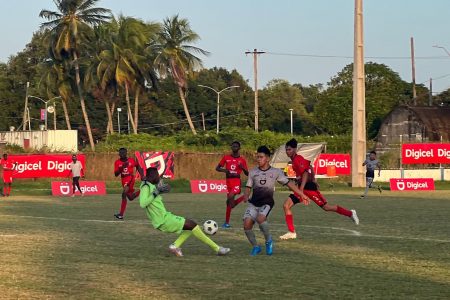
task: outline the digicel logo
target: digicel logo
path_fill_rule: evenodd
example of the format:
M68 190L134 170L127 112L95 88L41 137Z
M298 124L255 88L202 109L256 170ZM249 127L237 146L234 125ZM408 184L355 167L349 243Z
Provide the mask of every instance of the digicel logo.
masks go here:
M347 160L341 161L336 161L336 159L331 160L325 159L319 159L319 167L323 168L321 167L333 166L333 165L337 167L335 168L348 168L348 162Z
M98 188L97 185L93 185L95 186L81 186L81 190L83 193L88 192L98 192ZM75 189L78 191L78 188Z
M26 161L17 165L17 169L18 173L22 173L26 171L42 171L42 163L41 161L34 163L29 163ZM47 170L55 170L60 173L64 172L70 169L69 166L70 162L48 161L47 164Z
M447 157L445 158L450 159L450 150L442 149L438 149L438 157Z
M413 158L416 160L427 157L434 157L433 150L434 149L426 150L420 150L406 149L405 154L406 157L409 158ZM438 150L442 150L444 149L440 149Z

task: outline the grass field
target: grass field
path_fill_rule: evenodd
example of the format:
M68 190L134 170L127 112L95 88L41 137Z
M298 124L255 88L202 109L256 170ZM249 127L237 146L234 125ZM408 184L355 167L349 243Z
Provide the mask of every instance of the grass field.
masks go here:
M249 299L450 299L450 191L437 191L429 193L396 193L385 191L381 196L373 192L366 200L360 200L357 193L349 191L338 191L326 194L330 201L358 211L361 223L358 227L348 219L336 214L324 212L313 204L307 207L295 207L295 220L301 239L282 242L276 239L274 256L249 257L250 247L241 228L241 218L245 205L239 205L232 216L233 229L220 231L212 238L219 244L233 249L228 257L218 257L192 236L183 247L185 257L179 258L167 255L167 247L177 236L157 232L151 227L138 203L130 202L125 221L114 221L112 217L120 202L118 194L102 197L56 198L48 196L16 196L0 199L0 298L13 299ZM224 195L168 194L166 198L166 207L175 213L201 221L213 219L222 224L224 211ZM276 196L277 204L270 217L272 232L276 237L285 232L282 202L287 194L278 192ZM257 229L257 238L262 242L262 236Z

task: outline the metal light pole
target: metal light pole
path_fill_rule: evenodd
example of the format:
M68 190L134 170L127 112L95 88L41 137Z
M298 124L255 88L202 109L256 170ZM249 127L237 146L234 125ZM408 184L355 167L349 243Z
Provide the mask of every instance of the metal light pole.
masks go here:
M58 96L54 97L46 101L41 98L36 96L28 95L28 98L35 98L39 100L45 104L45 130L48 130L47 123L48 125L48 110L47 112L48 106L48 102L55 100L62 97Z
M197 86L202 87L210 89L214 91L217 95L217 116L216 127L216 131L217 135L219 133L219 129L220 121L219 122L220 116L220 93L221 93L226 90L239 87L241 86L230 86L218 91L213 88L209 86L201 85L199 85Z
M440 48L444 50L449 57L450 55L450 53L445 47L437 45L433 45L433 47L438 48Z
M122 110L121 108L117 108L118 125L118 131L119 135L121 133L120 120L120 113Z
M293 136L293 109L289 109L290 113L290 117L291 129L291 136Z

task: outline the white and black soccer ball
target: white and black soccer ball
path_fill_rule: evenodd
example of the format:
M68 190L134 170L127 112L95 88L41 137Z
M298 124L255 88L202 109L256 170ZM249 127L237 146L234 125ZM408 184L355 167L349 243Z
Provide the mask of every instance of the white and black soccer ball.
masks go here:
M203 230L206 234L213 235L218 231L218 223L213 220L208 220L203 223Z

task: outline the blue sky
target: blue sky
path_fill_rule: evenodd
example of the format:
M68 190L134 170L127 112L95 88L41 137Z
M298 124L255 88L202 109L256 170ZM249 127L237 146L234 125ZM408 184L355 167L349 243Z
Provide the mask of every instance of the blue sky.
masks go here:
M251 56L246 56L244 52L256 48L263 51L279 53L348 56L353 56L353 20L354 0L230 0L226 1L202 0L168 0L164 1L144 0L99 0L99 6L111 9L115 15L120 13L149 21L162 21L165 17L177 14L189 20L192 27L202 38L198 46L212 53L203 59L206 67L218 66L237 70L253 85L253 62ZM408 57L410 53L410 36L415 38L416 70L416 82L421 83L433 77L433 91L439 92L450 87L450 58L443 49L433 48L433 44L446 47L450 52L450 0L364 0L364 12L365 55L375 57ZM310 84L326 82L347 64L352 62L352 58L321 58L264 54L259 57L259 82L263 85L272 79L279 78L295 83ZM38 16L40 10L44 8L54 11L55 7L52 0L0 0L0 61L5 62L9 56L23 49L42 21ZM411 81L411 65L409 59L394 59L378 58L369 60L387 64L406 81ZM434 57L424 59L418 57Z

